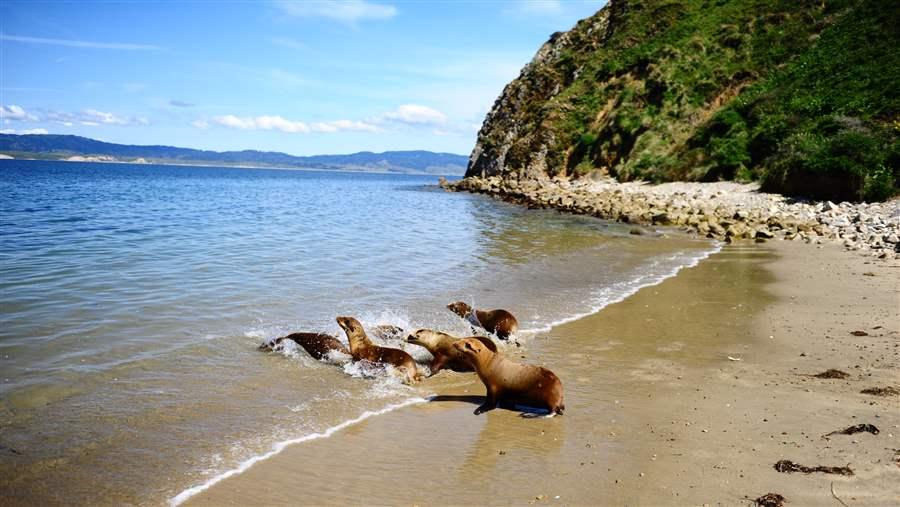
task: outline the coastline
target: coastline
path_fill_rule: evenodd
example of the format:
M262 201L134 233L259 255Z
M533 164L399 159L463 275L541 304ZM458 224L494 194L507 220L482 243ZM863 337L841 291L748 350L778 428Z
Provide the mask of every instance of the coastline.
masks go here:
M453 182L439 181L445 190L486 194L502 200L535 208L549 208L632 224L679 227L696 234L730 243L739 240L754 240L762 242L772 239L784 239L814 244L840 242L846 249L881 259L893 259L900 255L900 197L881 203L811 202L760 192L758 184L729 182L675 182L659 184L640 182L621 183L611 178L598 180L586 179L571 181L556 178L549 180L518 179L511 176L469 177Z
M206 163L188 163L169 161L161 161L147 160L139 161L135 160L103 159L96 157L81 157L84 159L55 159L21 158L14 157L4 158L0 157L0 160L22 161L59 162L94 163L99 164L148 166L153 165L180 167L243 169L255 169L289 171L300 171L334 173L377 174L424 176L437 176L439 174L421 171L400 171L357 169L346 167L330 169L326 168L315 168L238 164L216 163L212 162ZM462 174L446 174L452 178L462 177Z
M567 414L552 419L526 419L505 409L477 417L471 414L484 389L474 376L446 373L422 383L421 394L439 393L434 402L417 405L369 419L324 438L295 445L187 500L187 504L473 504L486 502L509 504L743 504L767 493L778 493L798 504L833 503L832 491L845 502L887 506L895 500L900 476L900 415L897 397L879 397L859 393L863 388L897 386L900 351L897 346L897 261L875 261L841 251L836 245L810 246L792 242L744 243L728 246L702 263L590 316L537 335L521 353L525 361L543 364L558 373L566 386ZM806 466L850 464L855 476L778 473L772 466L784 458ZM827 433L860 423L875 424L881 433L822 437ZM809 376L833 368L848 372L848 379L820 379Z

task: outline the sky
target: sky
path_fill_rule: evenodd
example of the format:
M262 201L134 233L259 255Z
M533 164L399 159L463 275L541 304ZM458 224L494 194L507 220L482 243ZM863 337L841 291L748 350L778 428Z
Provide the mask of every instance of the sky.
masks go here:
M420 149L469 155L484 117L505 84L512 80L553 32L569 30L578 20L594 14L605 0L405 1L346 0L264 1L83 1L3 0L0 4L0 133L73 134L123 144L159 144L221 151L248 149L269 150L301 155Z

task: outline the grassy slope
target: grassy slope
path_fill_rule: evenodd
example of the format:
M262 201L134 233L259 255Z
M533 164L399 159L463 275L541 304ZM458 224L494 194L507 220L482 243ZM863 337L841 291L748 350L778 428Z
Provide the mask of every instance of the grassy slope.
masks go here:
M567 88L544 107L545 123L569 149L555 163L575 175L603 167L621 179L677 180L760 179L768 190L844 200L885 198L896 193L900 174L900 98L900 29L900 5L874 0L795 1L781 0L686 0L630 1L609 42L600 49L572 50L555 61L555 73L565 82L575 68L581 70Z

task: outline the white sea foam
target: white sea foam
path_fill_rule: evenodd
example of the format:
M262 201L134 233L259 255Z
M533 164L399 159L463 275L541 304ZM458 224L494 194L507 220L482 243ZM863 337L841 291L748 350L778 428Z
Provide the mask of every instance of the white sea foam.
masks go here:
M328 438L337 432L375 416L382 415L404 407L427 402L427 398L416 397L398 403L392 404L380 410L363 412L360 416L331 427L320 433L315 433L292 439L287 440L274 444L269 452L251 458L246 460L233 469L218 475L201 484L188 488L169 500L169 505L176 506L181 504L190 498L208 489L214 485L228 478L242 473L258 463L277 455L289 446L317 439Z
M682 269L694 267L702 261L721 250L723 244L716 242L711 249L698 252L679 252L665 259L674 263L668 270L658 271L654 269L659 267L661 263L659 260L654 261L651 265L641 269L646 273L633 279L616 283L610 286L596 290L590 298L589 309L583 312L575 313L542 326L535 327L519 330L520 334L530 335L548 332L554 327L575 321L598 312L609 305L623 301L643 288L656 285L678 274Z

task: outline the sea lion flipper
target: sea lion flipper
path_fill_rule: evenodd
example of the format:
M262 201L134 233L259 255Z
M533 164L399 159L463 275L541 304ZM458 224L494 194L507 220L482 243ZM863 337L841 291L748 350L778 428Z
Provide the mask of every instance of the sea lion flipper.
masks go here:
M474 411L474 415L480 415L480 414L494 409L497 405L498 399L495 393L488 386L485 402Z
M431 371L431 376L433 376L441 370L447 361L447 356L438 354L440 355L435 356L430 366L429 367Z

